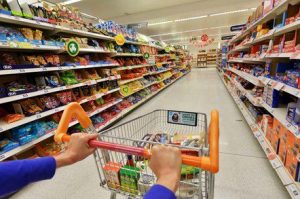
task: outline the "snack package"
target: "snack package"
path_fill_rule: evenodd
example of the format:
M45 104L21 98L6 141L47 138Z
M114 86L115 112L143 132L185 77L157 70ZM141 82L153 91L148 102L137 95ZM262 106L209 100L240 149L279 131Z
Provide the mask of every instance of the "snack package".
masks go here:
M32 30L33 29L27 28L20 28L21 33L22 33L25 38L30 40L34 40L34 34Z

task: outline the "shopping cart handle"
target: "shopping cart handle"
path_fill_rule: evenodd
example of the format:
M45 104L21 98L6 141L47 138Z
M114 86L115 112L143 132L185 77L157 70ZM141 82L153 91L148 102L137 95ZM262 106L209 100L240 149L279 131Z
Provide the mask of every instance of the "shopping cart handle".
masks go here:
M198 167L216 174L219 170L219 115L218 111L211 111L211 119L208 132L209 146L209 156L198 157L182 154L182 164ZM86 129L92 126L92 122L85 111L83 109L78 103L70 103L64 111L55 134L54 138L56 142L70 142L70 137L67 133L68 128L70 122L73 117L76 117L83 128ZM90 140L89 143L91 147L104 149L133 155L142 156L146 158L151 158L151 154L149 150L142 148L112 143L96 140Z
M81 126L85 129L91 126L92 125L92 121L84 110L79 103L75 102L68 104L64 111L61 118L57 129L54 136L55 142L61 143L62 142L69 142L70 140L70 135L67 134L67 133L69 126L70 121L71 123L72 118L77 118Z
M211 121L209 127L209 142L210 148L209 156L197 157L183 154L181 155L182 159L182 163L186 165L193 166L204 169L204 170L209 171L216 174L219 170L219 113L216 111L212 111L211 116ZM148 150L143 148L113 143L102 141L94 140L90 140L89 143L90 147L105 149L111 151L129 154L132 155L141 156L147 158L151 158L151 152Z

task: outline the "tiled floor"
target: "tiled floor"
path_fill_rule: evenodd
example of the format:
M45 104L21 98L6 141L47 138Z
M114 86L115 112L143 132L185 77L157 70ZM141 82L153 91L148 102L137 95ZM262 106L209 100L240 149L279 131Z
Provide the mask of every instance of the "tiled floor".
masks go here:
M222 199L284 199L289 197L284 187L269 163L260 147L243 118L214 69L205 70L201 69L195 69L188 75L132 113L124 119L125 121L158 108L167 109L204 112L209 115L210 110L217 109L220 111L220 128L221 132L220 139L220 172L216 175L215 192L215 199ZM67 198L74 199L80 199L109 198L109 193L100 189L98 176L93 158L91 157L82 162L72 166L64 168L58 170L54 178L50 181L40 182L27 187L15 195L12 199L63 199Z

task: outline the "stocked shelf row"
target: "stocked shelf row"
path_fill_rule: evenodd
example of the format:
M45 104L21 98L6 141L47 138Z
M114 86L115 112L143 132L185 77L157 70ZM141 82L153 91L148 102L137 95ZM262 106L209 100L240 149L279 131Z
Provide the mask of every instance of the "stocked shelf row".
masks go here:
M290 131L298 138L300 138L300 132L298 126L295 125L286 120L286 114L287 108L274 108L270 107L267 103L262 100L260 100L259 104L255 103L256 101L251 100L251 94L245 97L250 98L249 100L254 103L254 105L258 106L258 105L263 107L272 115L279 121ZM250 82L254 79L260 82L259 86L260 85L269 85L273 88L277 90L290 91L296 95L300 95L300 94L299 90L289 86L286 85L282 86L284 84L274 81L273 81L267 78L263 78L268 81L260 81L261 78L257 78L241 71L239 71L235 69L228 69L238 75L244 79ZM296 89L297 90L298 90L297 92L299 93L296 93Z
M245 30L240 34L234 37L230 42L231 43L237 42L238 41L242 39L247 35L254 29L258 26L257 25L261 24L273 18L278 14L282 12L286 9L289 4L294 4L298 2L297 0L283 0L275 7L270 11L264 15L264 16L248 26L246 30Z
M107 81L111 81L120 79L122 77L119 75L115 75L117 76L111 76L109 77L96 80L90 80L82 83L71 85L63 86L49 89L45 89L34 92L17 95L8 97L0 98L0 104L11 102L23 99L28 99L26 98L34 97L47 94L71 89L81 87L94 85L101 82Z
M180 76L169 84L162 88L154 92L143 99L136 104L126 109L125 109L115 117L103 125L96 128L98 132L109 126L118 120L123 117L131 111L144 103L159 93L163 90L171 85L178 80L184 76ZM51 130L53 131L50 131L46 134L31 142L7 152L0 155L0 161L2 161L10 157L18 154L32 147L36 144L44 140L49 138L54 135L55 131L56 130ZM121 100L123 99L119 99L115 101L106 105L105 105L98 109L88 113L89 116L91 117L97 114L102 112L107 109L123 101ZM55 111L52 113L57 112L63 111L65 107L61 107L52 111ZM79 123L77 120L70 123L69 127L73 126ZM38 118L37 114L34 119L32 121L42 118L44 116L39 116ZM150 86L150 85L146 86L140 90L142 90ZM152 85L160 82L162 81L159 81L152 84ZM186 75L187 73L183 74ZM114 90L117 91L117 89Z
M295 182L295 181L289 173L282 162L280 158L276 153L267 139L261 129L252 116L248 109L241 100L230 88L224 80L222 76L224 74L220 73L219 74L219 75L226 88L244 117L255 137L259 143L273 168L281 180L281 181L293 199L299 199L300 197L300 188L299 183Z
M74 35L80 36L97 39L112 41L114 40L114 37L108 36L101 34L79 30L72 28L65 27L58 25L43 22L35 20L27 19L21 17L15 16L11 16L3 14L0 14L0 22L12 24L16 25L20 25L33 28L37 28L46 30L52 34L62 33L66 33ZM143 45L157 48L158 49L164 49L160 46L155 45L153 44L149 44L137 42L126 40L125 43L139 45Z

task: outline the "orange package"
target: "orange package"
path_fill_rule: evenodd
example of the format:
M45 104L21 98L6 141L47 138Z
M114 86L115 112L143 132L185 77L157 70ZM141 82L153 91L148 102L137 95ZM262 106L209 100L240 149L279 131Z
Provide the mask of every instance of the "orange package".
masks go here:
M4 121L8 123L12 123L22 119L24 118L24 115L20 114L9 114L4 117Z

